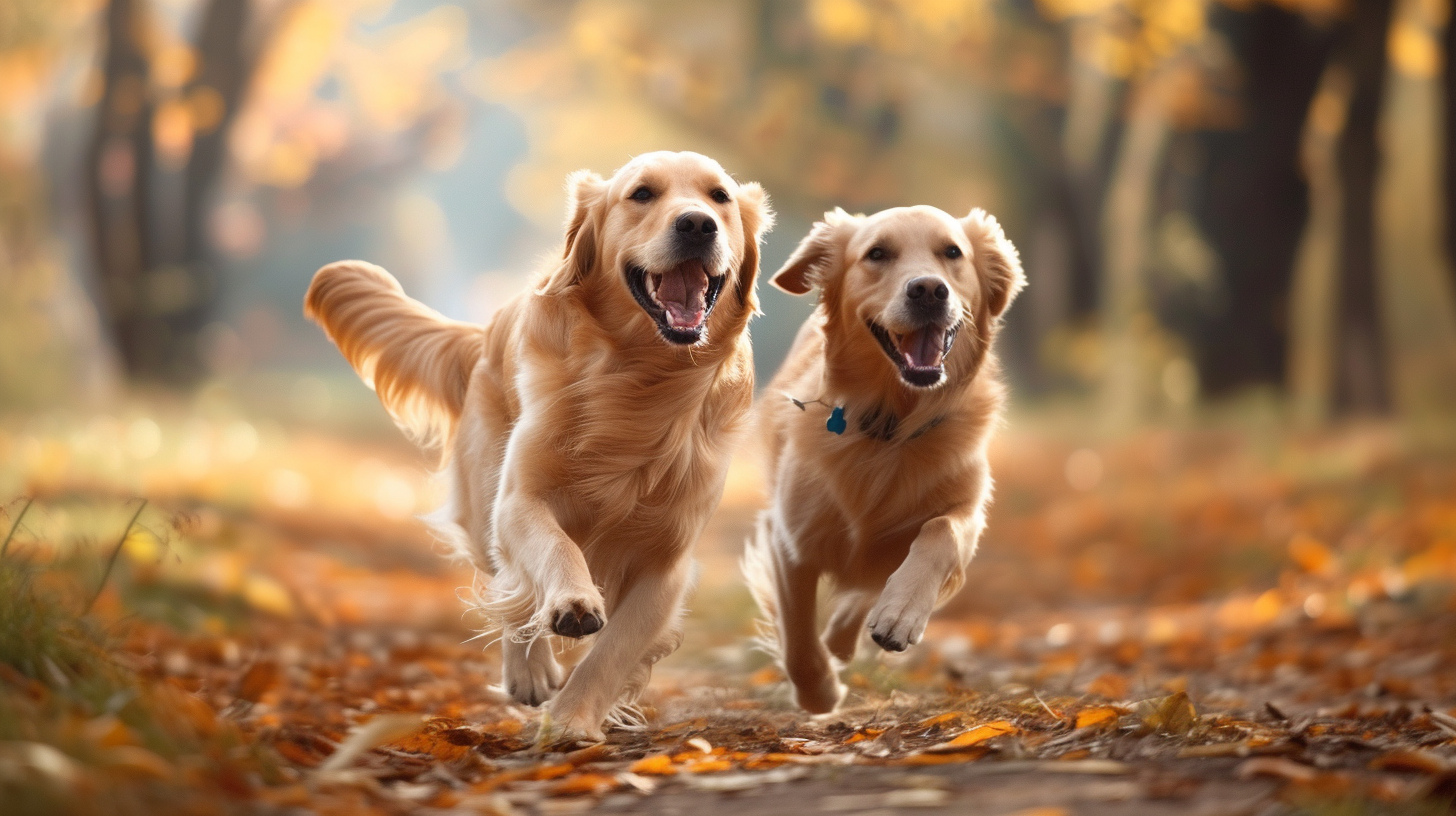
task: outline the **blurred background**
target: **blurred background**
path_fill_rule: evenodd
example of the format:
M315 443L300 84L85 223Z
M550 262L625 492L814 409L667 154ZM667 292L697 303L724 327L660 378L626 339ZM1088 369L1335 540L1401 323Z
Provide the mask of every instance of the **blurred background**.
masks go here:
M1023 252L1031 285L1012 313L1002 347L1021 407L1073 404L1091 432L1124 431L1212 406L1248 406L1303 427L1363 414L1440 427L1456 408L1455 139L1447 0L966 0L447 2L418 0L8 0L0 14L0 408L9 414L104 405L138 390L236 399L283 419L382 430L381 417L319 331L302 321L299 301L312 271L330 260L359 256L388 266L414 295L454 317L485 321L559 243L565 173L584 166L606 174L640 151L698 149L769 190L781 217L764 257L773 270L822 211L929 203L959 214L981 205L999 216ZM811 304L768 291L753 335L764 382Z
M768 190L780 217L763 255L771 273L824 211L929 203L960 215L979 205L997 215L1022 253L1029 281L998 340L1014 394L1010 421L991 450L998 498L965 591L937 619L919 652L850 670L858 702L913 688L1037 688L1122 702L1187 690L1200 708L1251 705L1376 705L1456 701L1456 230L1456 32L1443 0L0 0L0 564L0 595L23 573L108 625L99 640L130 654L144 686L162 677L224 713L245 702L245 728L340 737L368 706L516 721L485 688L498 674L455 593L474 576L443 558L416 516L440 503L440 485L300 306L311 273L330 260L359 257L386 265L415 297L453 317L484 322L560 246L566 173L583 167L607 174L639 152L699 150ZM657 676L658 704L727 684L769 708L789 703L766 658L748 648L754 611L734 564L763 496L755 457L740 456L699 552L705 568L685 648ZM765 286L752 338L765 384L812 304ZM72 695L36 652L22 604L0 604L0 663ZM0 682L0 740L37 739L26 722L58 722L54 745L72 738L50 709L16 716ZM348 683L324 705L316 692L338 675ZM110 711L111 692L83 705L89 718ZM151 747L166 758L197 753L182 743Z

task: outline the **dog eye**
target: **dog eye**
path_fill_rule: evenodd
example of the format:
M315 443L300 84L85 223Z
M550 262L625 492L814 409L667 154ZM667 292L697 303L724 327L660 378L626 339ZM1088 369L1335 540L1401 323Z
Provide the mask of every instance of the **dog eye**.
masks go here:
M950 259L957 259L962 257L962 251L957 245L949 245L945 251L945 256Z
M866 256L869 260L876 261L883 260L886 256L886 251L882 248L877 246L870 249Z
M634 191L630 197L633 200L640 202L645 202L653 198L653 193L647 186L641 186Z
M723 189L716 189L711 194L712 199L719 204L727 204L730 200L729 195Z

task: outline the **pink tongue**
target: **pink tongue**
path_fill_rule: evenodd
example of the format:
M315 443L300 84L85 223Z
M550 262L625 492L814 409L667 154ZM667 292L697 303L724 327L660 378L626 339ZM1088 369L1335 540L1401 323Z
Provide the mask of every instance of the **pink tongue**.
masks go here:
M911 333L903 338L900 344L900 351L909 366L917 368L934 367L940 365L944 349L944 331L936 327L927 327Z
M706 293L708 278L700 263L689 262L663 273L661 281L656 291L657 298L667 312L669 324L675 328L694 328L701 324L706 307Z

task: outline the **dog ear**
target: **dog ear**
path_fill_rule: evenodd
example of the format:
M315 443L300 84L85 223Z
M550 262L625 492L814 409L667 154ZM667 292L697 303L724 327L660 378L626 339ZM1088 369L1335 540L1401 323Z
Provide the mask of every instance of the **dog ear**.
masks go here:
M566 184L568 196L568 216L562 261L551 270L537 290L538 294L552 296L564 293L569 287L579 284L597 262L597 232L601 206L605 199L606 183L598 174L588 170L579 170L569 175Z
M993 318L1002 314L1016 295L1026 284L1018 250L1006 236L997 219L980 208L975 208L960 222L972 246L972 260L986 288L986 300L989 313Z
M823 220L816 222L791 256L772 278L770 282L779 289L794 295L805 295L817 284L833 262L842 253L843 245L862 216L850 215L840 208L826 213Z
M751 182L739 185L736 197L743 231L744 254L736 284L739 303L754 314L760 313L756 295L756 283L760 262L760 244L763 236L773 228L775 217L766 193L759 184Z

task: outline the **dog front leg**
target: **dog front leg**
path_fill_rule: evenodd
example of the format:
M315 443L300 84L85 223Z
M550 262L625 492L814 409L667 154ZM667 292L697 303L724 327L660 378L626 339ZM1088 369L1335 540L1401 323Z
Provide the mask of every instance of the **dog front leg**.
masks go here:
M964 570L974 553L985 522L981 501L925 522L905 558L890 578L866 621L873 640L885 650L899 652L920 641L932 612L939 602L958 590L964 579Z
M690 581L691 567L687 558L666 570L650 572L637 576L621 595L607 624L585 658L575 667L562 690L548 704L549 726L537 740L547 742L559 739L583 739L599 741L604 739L603 722L621 697L634 673L641 665L651 649L670 635Z
M582 549L564 532L547 502L523 491L506 488L497 506L497 552L507 565L526 580L520 591L530 592L533 612L529 621L507 621L518 626L524 626L532 637L540 633L543 626L564 637L579 638L593 634L602 628L606 618L604 600L593 582Z
M783 651L784 669L795 689L796 704L813 714L831 712L844 696L845 688L838 680L826 649L816 633L816 601L820 572L816 567L793 560L785 555L785 547L776 544L775 588L778 604L778 635Z

